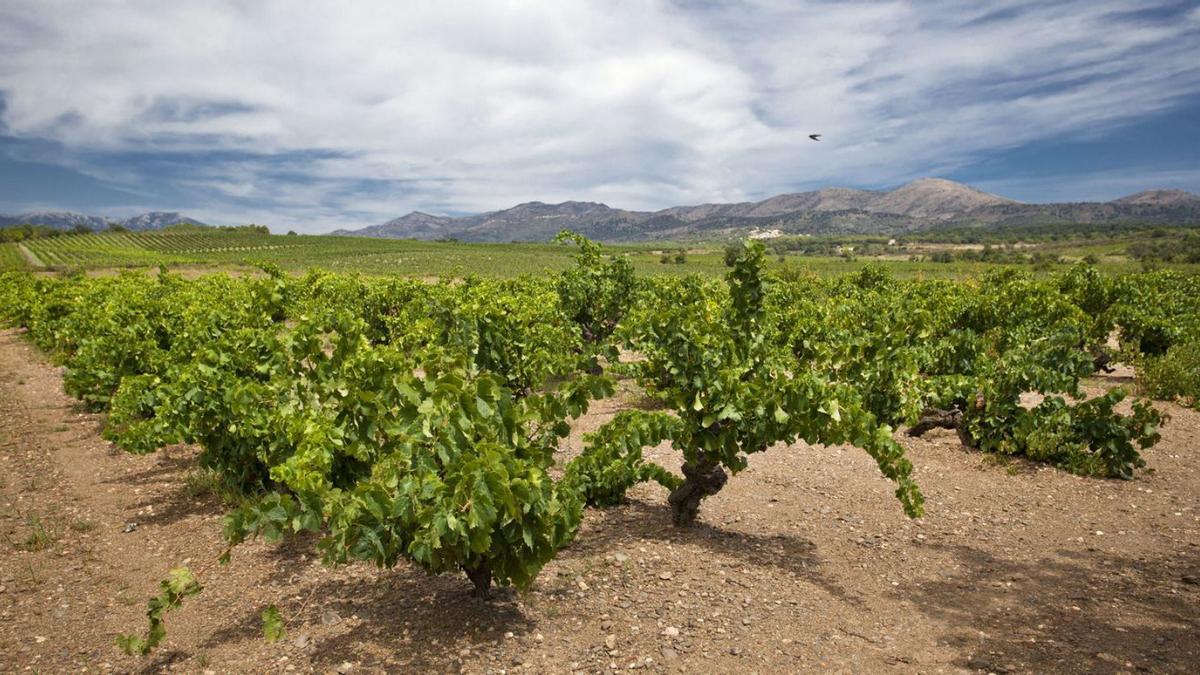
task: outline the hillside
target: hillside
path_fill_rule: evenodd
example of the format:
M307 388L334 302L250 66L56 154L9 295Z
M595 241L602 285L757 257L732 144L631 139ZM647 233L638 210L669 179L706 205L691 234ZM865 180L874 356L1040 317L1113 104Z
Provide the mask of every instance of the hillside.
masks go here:
M1115 200L1113 203L1154 206L1188 206L1195 207L1200 206L1200 196L1181 190L1147 190Z
M925 177L886 192L840 188L777 195L757 202L715 203L672 207L653 212L620 210L601 203L569 201L558 204L527 202L508 209L457 218L415 212L382 224L352 231L340 229L332 234L383 238L440 239L452 238L470 241L546 241L561 229L570 229L599 240L630 241L733 235L753 229L775 229L794 234L890 234L944 227L996 227L1059 223L1105 223L1132 222L1183 225L1200 223L1200 196L1178 190L1149 190L1108 202L1026 204L949 180Z
M15 215L0 214L0 228L30 224L62 230L69 230L81 226L93 230L104 230L114 223L131 231L146 231L162 229L170 226L183 225L206 226L201 222L176 212L150 212L124 219L114 219L72 212L33 212Z
M445 231L454 219L448 217L436 216L417 211L408 214L381 224L354 231L344 230L336 230L330 234L335 235L349 235L382 238L423 239L430 240L436 239L444 235Z

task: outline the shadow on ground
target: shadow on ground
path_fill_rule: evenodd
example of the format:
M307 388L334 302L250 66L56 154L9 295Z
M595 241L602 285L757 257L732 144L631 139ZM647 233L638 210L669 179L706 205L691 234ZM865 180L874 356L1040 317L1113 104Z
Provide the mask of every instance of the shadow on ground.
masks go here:
M405 563L392 570L381 571L358 566L349 573L291 590L292 598L277 603L287 622L295 627L286 638L294 642L304 634L304 626L321 626L330 611L341 620L357 616L351 629L320 640L310 655L319 670L328 670L348 661L360 667L409 672L442 672L452 668L463 651L484 655L511 631L517 638L533 631L536 624L522 607L527 598L510 588L494 589L491 602L472 598L467 578L459 573L430 577ZM635 501L599 513L589 512L587 529L557 560L568 565L583 560L596 560L641 540L668 540L675 546L704 548L697 560L723 559L778 568L851 602L859 602L820 573L820 562L812 542L786 535L766 536L727 530L700 523L686 531L673 528L667 508ZM206 640L204 647L230 642L262 639L261 612L265 605L241 616ZM280 568L274 577L281 582L299 570L302 553L313 553L313 542L282 545L271 552ZM543 574L538 583L545 594L556 595L554 578ZM583 606L565 597L553 599L568 611L578 611Z
M807 539L784 533L764 535L723 528L705 522L703 509L701 519L689 528L675 528L671 521L671 512L665 503L649 503L633 499L622 505L585 514L585 527L572 545L561 555L565 558L593 555L609 555L624 547L633 547L638 540L655 540L668 542L675 546L694 547L705 550L702 560L717 558L760 567L770 567L817 586L838 599L853 604L861 603L858 595L840 586L831 578L821 572L821 559L813 542Z
M1200 587L1182 580L1200 573L1200 548L1193 546L1178 557L1150 559L1111 554L1094 549L1083 551L1059 551L1035 562L1011 560L967 546L938 546L958 563L958 568L945 571L936 579L919 585L917 592L904 595L921 612L952 628L941 639L964 655L957 665L982 672L1034 672L1091 673L1140 671L1194 673L1200 660Z

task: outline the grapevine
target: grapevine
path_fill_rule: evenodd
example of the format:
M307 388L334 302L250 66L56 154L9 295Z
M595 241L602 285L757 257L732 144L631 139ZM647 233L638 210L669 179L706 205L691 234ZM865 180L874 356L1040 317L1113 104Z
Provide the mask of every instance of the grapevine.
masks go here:
M314 532L325 563L367 560L384 568L408 562L432 574L465 574L475 595L486 597L495 586L528 587L550 560L576 537L585 508L617 505L635 484L661 485L677 525L694 523L706 498L716 494L758 454L778 443L852 444L870 454L908 515L921 516L925 502L893 427L919 436L938 426L955 429L965 446L984 452L1020 456L1084 475L1131 479L1146 465L1140 452L1156 443L1166 415L1146 400L1135 400L1127 414L1116 409L1131 394L1122 387L1088 398L1081 380L1119 360L1135 367L1139 392L1196 406L1200 339L1200 289L1196 278L1165 271L1110 278L1083 264L1046 279L1010 269L959 282L895 279L875 266L832 280L768 273L762 245L751 241L729 249L724 284L695 277L636 278L627 259L566 231L558 240L575 245L574 266L560 273L499 281L465 278L432 283L311 271L297 278L266 265L256 277L121 274L114 277L38 276L21 271L0 273L0 321L17 327L64 369L64 387L88 407L106 413L104 437L131 453L149 453L181 441L199 446L199 459L241 499L223 521L228 544ZM595 401L611 396L621 375L631 376L657 408L622 410L589 435L579 455L564 463L562 441ZM166 614L201 589L196 576L182 568L163 581L147 607L148 634L119 637L122 650L145 655L163 640ZM648 459L646 449L668 447L678 454L679 473ZM267 638L280 639L287 625L270 606L261 614Z

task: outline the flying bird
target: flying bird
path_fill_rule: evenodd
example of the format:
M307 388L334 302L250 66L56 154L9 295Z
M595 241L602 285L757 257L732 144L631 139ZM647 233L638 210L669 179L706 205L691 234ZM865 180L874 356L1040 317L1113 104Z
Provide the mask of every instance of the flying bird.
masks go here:
M814 141L820 141L820 138L822 134L810 134L808 137Z

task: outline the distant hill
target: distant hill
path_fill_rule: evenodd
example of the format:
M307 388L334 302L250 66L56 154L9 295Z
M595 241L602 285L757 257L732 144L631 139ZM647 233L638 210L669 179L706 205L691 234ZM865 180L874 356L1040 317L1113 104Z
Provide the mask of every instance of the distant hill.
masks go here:
M33 212L16 215L8 215L0 214L0 227L18 226L23 224L38 225L55 229L68 230L81 226L94 230L104 230L111 224L119 225L131 231L142 231L155 230L177 225L207 226L202 222L182 215L176 212L151 212L125 219L113 219L71 212Z
M207 227L206 223L184 216L177 212L159 212L146 213L120 221L121 225L132 231L157 230L172 226L185 225Z
M954 181L930 178L914 181L889 192L882 193L867 205L863 210L903 215L918 219L948 220L972 211L995 206L1018 205L1016 201L981 191Z
M381 238L417 239L437 239L443 235L454 219L447 217L437 216L415 211L408 214L381 224L367 227L356 231L336 230L330 234L337 235L350 235Z
M1150 206L1189 206L1194 208L1200 205L1200 196L1181 190L1147 190L1115 200L1113 203Z
M945 179L923 178L889 191L877 191L836 188L780 195L756 202L678 206L651 212L628 211L593 202L524 203L508 209L463 217L447 217L415 212L387 222L358 230L338 230L332 234L372 237L426 239L453 238L469 241L546 241L562 229L571 229L598 240L629 241L733 235L756 229L798 234L890 234L947 227L999 227L1061 223L1159 223L1167 225L1200 224L1200 196L1178 190L1149 190L1108 202L1026 204Z
M71 212L34 212L17 215L10 215L0 214L0 227L6 227L26 224L35 225L57 229L68 230L80 226L95 230L107 227L109 220L100 217Z

